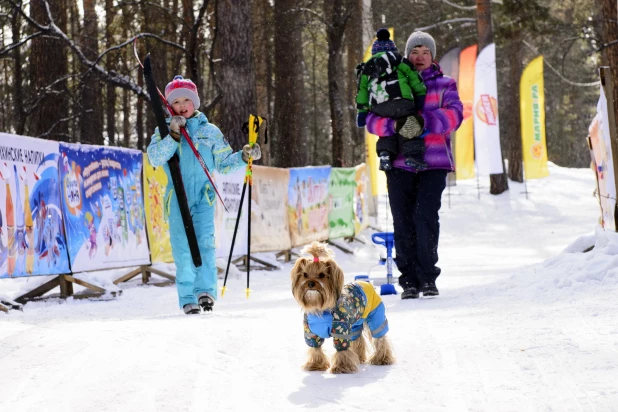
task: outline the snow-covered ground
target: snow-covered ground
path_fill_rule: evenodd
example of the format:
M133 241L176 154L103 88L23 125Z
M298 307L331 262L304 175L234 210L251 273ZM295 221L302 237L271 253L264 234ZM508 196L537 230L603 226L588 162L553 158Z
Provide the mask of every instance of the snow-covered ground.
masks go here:
M273 272L252 272L250 299L244 297L245 275L228 279L228 293L218 300L213 313L188 317L178 310L175 287L139 286L138 278L122 286L122 297L109 301L70 300L28 303L23 310L0 316L0 411L285 411L305 409L332 411L618 411L618 235L598 228L599 205L593 196L594 178L590 169L566 169L551 165L549 178L528 182L528 200L523 193L524 185L510 182L510 191L498 196L488 195L488 179L481 179L480 201L475 180L458 183L444 194L441 222L439 297L403 301L397 296L384 296L392 341L399 362L390 367L363 366L357 375L334 375L300 370L306 354L301 321L303 317L291 294L289 278L290 262ZM383 247L355 242L345 245L355 250L354 256L333 249L349 280L370 270L372 276L380 276L385 268L376 264ZM10 297L42 280L32 279L0 280L0 295ZM104 283L121 275L121 271L82 275ZM381 212L373 226L389 228L382 199ZM274 260L274 254L260 254L262 258ZM361 238L368 239L373 230L368 229ZM333 353L332 342L327 342L326 351Z

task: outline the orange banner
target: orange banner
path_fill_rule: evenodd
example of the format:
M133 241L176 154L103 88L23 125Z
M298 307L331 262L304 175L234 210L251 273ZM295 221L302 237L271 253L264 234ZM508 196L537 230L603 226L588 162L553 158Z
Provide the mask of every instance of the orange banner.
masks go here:
M458 93L463 104L464 116L462 124L456 133L455 162L457 166L456 175L457 180L469 179L475 177L474 162L474 144L473 121L472 110L474 98L474 82L477 51L477 45L473 45L463 50L460 55L459 65Z

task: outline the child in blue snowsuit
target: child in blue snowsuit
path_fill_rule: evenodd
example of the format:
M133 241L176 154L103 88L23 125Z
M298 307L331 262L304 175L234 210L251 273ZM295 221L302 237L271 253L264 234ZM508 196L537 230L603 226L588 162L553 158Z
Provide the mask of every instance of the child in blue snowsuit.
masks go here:
M219 128L209 122L205 115L197 110L200 104L196 86L191 80L177 76L166 86L165 96L175 113L170 122L170 134L162 138L157 127L147 150L150 162L154 167L163 166L168 178L168 183L164 200L164 209L168 218L172 253L177 268L176 282L180 306L186 314L200 314L200 307L205 311L212 310L217 294L217 269L215 263L215 226L214 219L217 200L216 193L198 160L189 145L181 135L180 127L184 127L191 138L194 145L202 156L211 174L215 170L223 174L229 173L245 166L250 156L256 161L262 156L258 144L244 146L242 151L234 153ZM202 260L202 265L196 268L193 263L186 234L167 162L176 153L178 154L183 184L185 189Z

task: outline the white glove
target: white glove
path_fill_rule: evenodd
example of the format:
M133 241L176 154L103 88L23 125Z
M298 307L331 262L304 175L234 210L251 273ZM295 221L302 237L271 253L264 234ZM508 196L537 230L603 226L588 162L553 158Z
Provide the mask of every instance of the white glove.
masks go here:
M253 146L247 144L243 146L242 153L242 158L245 163L248 163L250 157L253 160L259 160L261 157L261 150L259 144L255 143L254 142Z
M180 127L185 127L186 123L186 118L183 116L174 116L171 118L170 125L170 130L173 138L174 137L177 141L180 136Z

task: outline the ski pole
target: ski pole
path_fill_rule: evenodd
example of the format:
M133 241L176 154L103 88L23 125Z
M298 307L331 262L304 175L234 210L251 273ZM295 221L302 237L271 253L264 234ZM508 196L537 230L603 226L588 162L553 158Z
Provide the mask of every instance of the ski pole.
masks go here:
M251 204L252 182L252 165L253 159L250 154L247 165L240 202L233 235L232 242L227 264L221 296L224 296L226 289L226 284L233 252L240 219L242 211L242 207L247 187L249 187L248 206L248 230L246 265L247 275L247 286L245 290L247 299L250 295L250 251L251 229ZM261 117L250 114L249 121L243 125L243 131L249 135L249 145L252 147L257 141L260 125L265 119Z
M215 183L209 172L208 168L203 158L193 143L185 128L180 128L183 136L195 155L211 184L225 210L228 211L227 207L226 207ZM157 86L157 91L160 99L167 109L171 116L177 115ZM140 66L144 69L144 66L141 61L138 55L137 50L137 36L133 43L134 54ZM148 53L147 58L150 57Z

